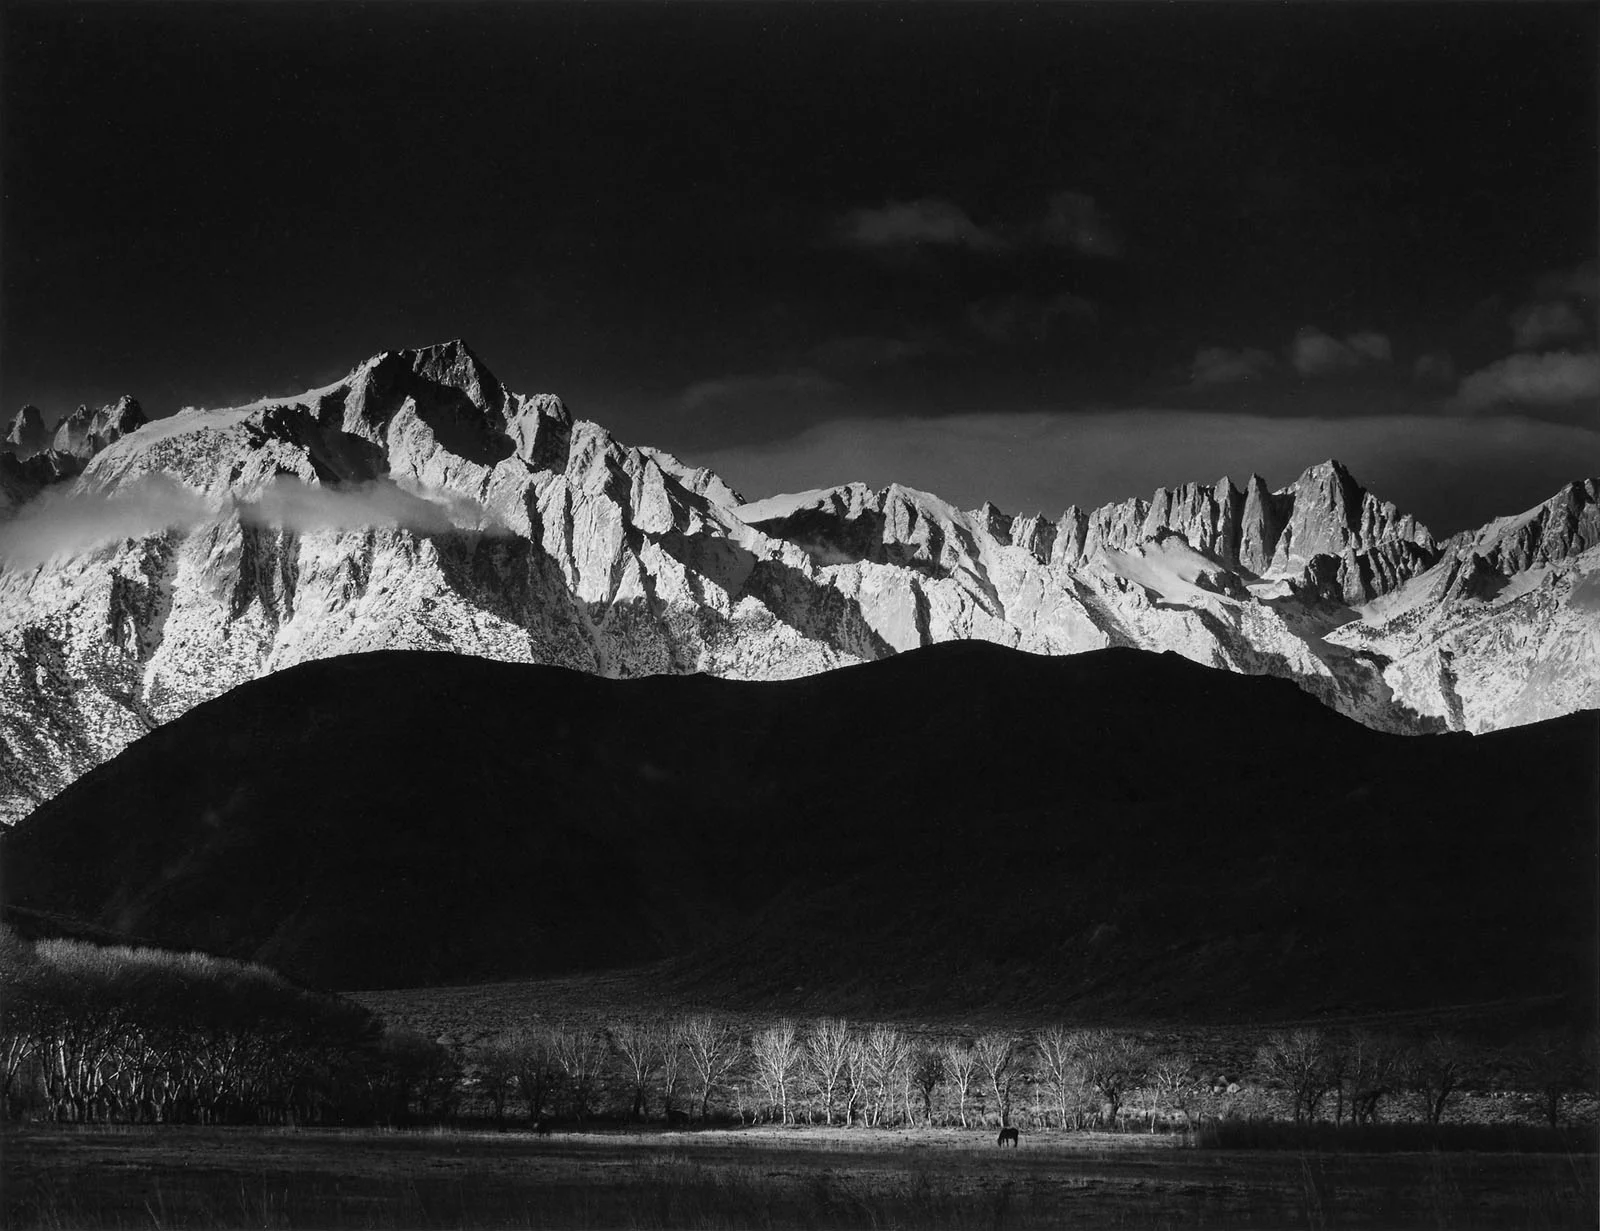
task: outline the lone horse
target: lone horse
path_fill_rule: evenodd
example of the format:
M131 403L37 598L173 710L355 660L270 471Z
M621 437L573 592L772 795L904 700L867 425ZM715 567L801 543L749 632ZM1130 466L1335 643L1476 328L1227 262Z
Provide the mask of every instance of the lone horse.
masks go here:
M997 1140L997 1146L1002 1147L1008 1143L1015 1148L1019 1148L1019 1128L1007 1126L1000 1130Z

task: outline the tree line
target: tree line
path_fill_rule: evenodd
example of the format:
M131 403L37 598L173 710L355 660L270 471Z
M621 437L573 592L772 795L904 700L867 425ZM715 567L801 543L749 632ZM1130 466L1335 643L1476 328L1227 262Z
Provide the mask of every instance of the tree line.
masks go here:
M0 931L0 1105L9 1119L28 1114L58 1121L154 1123L398 1123L428 1120L450 1104L459 1075L446 1050L409 1032L387 1029L371 1012L347 1000L301 989L265 967L203 955L146 948L107 947L67 940L26 941Z
M523 1116L531 1123L584 1122L597 1116L685 1125L714 1120L855 1127L1008 1126L1073 1129L1193 1129L1209 1118L1259 1116L1364 1124L1407 1119L1438 1125L1469 1080L1535 1099L1552 1126L1560 1122L1566 1097L1593 1087L1594 1037L1544 1031L1504 1048L1486 1048L1440 1033L1409 1037L1358 1030L1340 1033L1308 1029L1271 1033L1233 1075L1136 1032L1054 1025L1026 1033L1004 1030L938 1037L828 1016L805 1023L785 1019L742 1034L730 1018L700 1014L668 1018L620 1018L603 1025L566 1022L519 1028L462 1051L463 1092L477 1090L498 1125Z
M390 1026L347 999L300 989L264 967L196 954L50 940L30 944L0 931L0 1100L7 1116L33 1115L56 1120L197 1123L439 1123L467 1116L509 1125L583 1124L600 1119L680 1125L739 1122L860 1127L923 1126L1189 1130L1227 1116L1359 1124L1408 1119L1438 1125L1465 1086L1517 1092L1555 1126L1571 1093L1594 1089L1594 1037L1545 1031L1503 1048L1484 1048L1447 1036L1305 1029L1272 1033L1229 1070L1145 1033L1053 1025L1028 1032L1004 1030L941 1036L831 1017L779 1021L749 1029L717 1013L536 1022L461 1046Z

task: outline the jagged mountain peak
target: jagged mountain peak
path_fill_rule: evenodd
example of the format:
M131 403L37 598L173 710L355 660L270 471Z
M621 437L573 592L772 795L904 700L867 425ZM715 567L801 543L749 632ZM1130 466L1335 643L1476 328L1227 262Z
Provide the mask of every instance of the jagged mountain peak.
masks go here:
M1467 587L1431 568L1441 557L1427 529L1366 492L1337 460L1322 461L1276 492L1260 478L1184 483L1089 510L1069 506L1059 519L1007 513L988 501L970 513L909 485L849 483L748 502L718 477L659 450L624 444L550 394L515 394L460 340L373 355L330 386L218 410L189 410L129 429L86 461L47 451L25 462L0 454L0 510L13 511L45 485L67 482L93 519L152 477L182 488L195 517L112 524L88 547L48 544L24 567L0 568L0 818L14 817L139 734L234 685L295 663L365 650L430 647L615 676L692 672L749 679L787 679L946 641L984 641L1052 656L1117 645L1172 651L1221 670L1285 676L1342 713L1386 730L1482 729L1600 703L1591 577L1600 567L1593 483L1572 485L1539 510L1486 527L1475 550L1501 543L1491 577ZM108 436L144 419L128 398L98 413ZM1498 620L1522 620L1513 655L1493 640ZM1507 677L1513 669L1549 681L1524 687Z
M1325 483L1335 481L1360 489L1360 485L1348 466L1337 459L1330 457L1307 467L1289 488L1312 483Z
M23 460L48 447L51 435L41 410L36 406L28 404L21 407L10 422L3 442L0 442L0 450L14 454Z
M1516 516L1496 519L1478 530L1452 539L1446 546L1456 558L1480 557L1486 566L1504 577L1527 569L1576 556L1600 544L1600 481L1588 479L1571 482L1550 498Z
M57 424L51 447L60 453L84 456L92 456L144 424L147 419L138 401L130 395L124 394L115 402L94 410L82 404Z
M408 364L414 373L439 385L459 389L476 405L487 411L502 412L506 398L506 389L464 340L458 338L437 344L396 352L397 357Z

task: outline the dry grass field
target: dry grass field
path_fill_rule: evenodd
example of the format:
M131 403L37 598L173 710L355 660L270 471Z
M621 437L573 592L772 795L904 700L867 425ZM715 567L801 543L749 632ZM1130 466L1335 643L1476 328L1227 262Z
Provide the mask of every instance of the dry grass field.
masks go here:
M332 1228L538 1227L1013 1228L1046 1227L1567 1228L1597 1225L1595 1156L1488 1153L1315 1154L1186 1149L1182 1139L1075 1133L1025 1134L1019 1150L998 1150L990 1133L952 1130L880 1131L772 1128L681 1133L491 1133L7 1126L4 1135L4 1225L13 1228L327 1227Z

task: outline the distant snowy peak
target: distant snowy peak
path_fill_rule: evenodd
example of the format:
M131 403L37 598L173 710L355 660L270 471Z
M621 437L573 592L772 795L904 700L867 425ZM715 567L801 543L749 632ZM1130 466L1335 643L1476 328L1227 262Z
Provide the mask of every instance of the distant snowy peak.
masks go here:
M1260 476L1252 475L1242 492L1225 477L1213 485L1193 484L1157 489L1149 500L1133 498L1087 511L1071 505L1054 523L1041 515L1012 516L990 504L962 513L937 497L895 484L876 492L859 483L764 499L739 508L740 517L765 533L797 544L819 565L866 561L948 571L965 554L978 556L983 542L1020 548L1041 564L1072 569L1137 552L1175 535L1212 565L1250 579L1283 579L1309 596L1357 604L1394 589L1433 564L1439 551L1428 528L1365 491L1343 465L1331 460L1312 467L1289 486L1270 492Z
M148 421L137 400L124 394L117 402L95 409L82 405L61 419L53 430L46 426L42 411L31 405L24 405L13 418L0 445L0 452L14 456L19 461L25 461L41 453L49 452L84 462ZM58 463L58 471L68 468Z
M47 427L40 409L27 404L15 415L0 446L0 512L19 506L44 488L78 476L97 455L148 422L138 402L126 394L116 402L94 410L82 405L62 419L53 430Z

